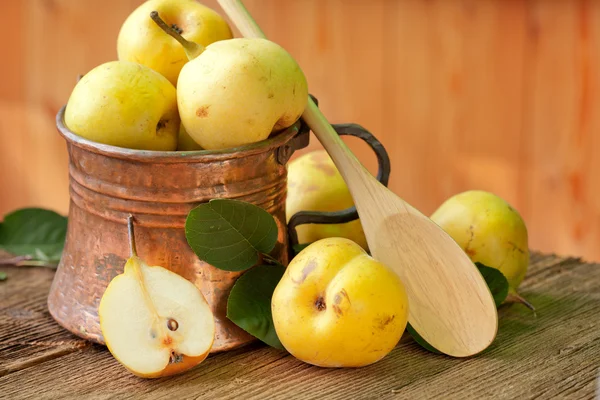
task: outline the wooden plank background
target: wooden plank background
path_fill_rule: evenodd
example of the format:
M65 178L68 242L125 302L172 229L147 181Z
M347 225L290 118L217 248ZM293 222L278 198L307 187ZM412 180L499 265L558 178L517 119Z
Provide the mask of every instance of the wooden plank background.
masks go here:
M285 46L300 63L309 80L311 93L319 98L322 109L332 122L357 122L368 128L384 143L392 158L391 189L429 215L443 200L457 192L473 188L491 190L509 200L523 215L529 228L531 248L600 260L600 105L600 1L586 0L245 0L247 6L271 39ZM67 100L77 75L116 57L116 39L121 22L142 0L21 0L0 2L2 49L0 96L0 214L29 204L68 211L66 147L54 128L54 115ZM351 140L351 146L372 170L376 161L364 146ZM218 9L216 0L204 0L205 4ZM314 138L310 149L319 147Z
M210 355L203 363L180 375L158 379L142 379L127 373L103 346L94 345L69 333L56 324L47 311L46 298L54 272L44 268L7 267L8 280L0 285L0 393L2 398L13 400L28 399L43 400L68 399L237 400L290 400L348 400L416 400L420 399L469 400L493 399L498 400L594 400L600 395L600 333L598 315L600 311L600 264L582 263L579 259L534 253L520 292L536 306L536 314L519 304L500 306L498 335L489 348L477 356L460 359L426 352L405 333L397 346L380 361L362 368L320 368L303 363L285 352L256 343L237 350Z

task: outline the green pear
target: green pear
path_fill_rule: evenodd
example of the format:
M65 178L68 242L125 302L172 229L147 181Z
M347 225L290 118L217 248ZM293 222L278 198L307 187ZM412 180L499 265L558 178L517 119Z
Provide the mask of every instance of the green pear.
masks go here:
M161 20L157 13L152 13L152 17L159 26L182 44L190 60L182 68L177 83L177 98L181 121L190 137L204 149L212 150L232 148L264 140L272 133L289 127L299 119L307 105L308 89L304 73L291 55L279 45L266 39L254 38L237 38L214 42L204 48L196 43L189 42Z
M455 240L474 262L479 262L489 267L495 268L502 272L509 282L509 294L507 301L517 301L534 308L516 292L519 286L525 277L529 263L528 233L526 225L519 213L510 204L500 197L490 192L479 190L470 190L455 195L446 200L432 215L431 219L436 223Z
M185 129L184 125L180 123L178 138L177 151L193 151L202 150L202 147L195 142L190 136Z
M132 149L172 151L176 150L180 120L177 107L177 96L175 87L165 77L148 67L140 64L126 61L112 61L97 66L82 77L77 83L70 96L65 109L65 125L76 134L94 142Z

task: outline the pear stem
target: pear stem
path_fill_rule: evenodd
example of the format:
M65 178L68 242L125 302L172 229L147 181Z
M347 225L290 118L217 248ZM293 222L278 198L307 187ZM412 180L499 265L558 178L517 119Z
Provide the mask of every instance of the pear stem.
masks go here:
M133 272L136 276L141 288L142 293L148 307L154 319L154 324L153 328L157 327L162 337L168 337L168 335L165 331L163 324L161 324L162 320L146 287L143 273L140 267L141 260L135 260L131 264ZM134 226L133 222L135 217L130 213L127 220L131 257L138 257L135 242ZM178 328L178 324L176 320L169 319L167 322L167 327L173 331Z
M127 218L129 239L130 251L132 257L137 257L137 251L135 242L133 221L134 217L131 213Z
M186 40L183 36L172 27L166 24L164 20L160 17L157 11L152 11L150 14L151 19L165 32L171 36L175 39L182 45L187 56L191 60L199 56L203 52L205 48L201 45L197 43Z
M520 303L527 307L528 308L535 313L536 311L534 306L519 294L515 291L510 291L505 300L508 303Z

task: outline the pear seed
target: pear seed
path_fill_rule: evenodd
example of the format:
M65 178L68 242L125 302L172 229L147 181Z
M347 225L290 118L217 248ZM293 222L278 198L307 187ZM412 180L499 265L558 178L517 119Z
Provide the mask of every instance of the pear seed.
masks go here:
M176 331L178 328L178 322L175 320L171 318L167 320L167 325L168 329L172 331Z

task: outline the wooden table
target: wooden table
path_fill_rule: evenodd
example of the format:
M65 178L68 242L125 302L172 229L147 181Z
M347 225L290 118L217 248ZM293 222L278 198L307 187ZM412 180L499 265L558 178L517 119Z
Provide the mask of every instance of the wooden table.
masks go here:
M26 398L45 399L66 398L123 399L127 398L178 399L395 399L439 398L448 399L595 399L600 393L600 264L585 263L578 259L535 254L521 291L537 308L536 315L519 304L501 306L499 331L496 341L481 355L467 359L456 359L426 352L405 335L396 348L378 363L359 369L324 369L305 364L285 353L256 343L234 351L213 355L195 368L182 375L154 380L144 380L127 373L104 347L91 344L68 333L54 322L47 311L46 298L53 275L52 269L4 267L9 279L0 283L0 398L13 400Z

